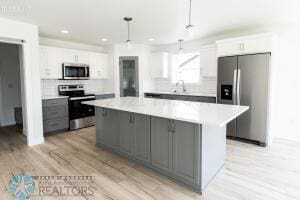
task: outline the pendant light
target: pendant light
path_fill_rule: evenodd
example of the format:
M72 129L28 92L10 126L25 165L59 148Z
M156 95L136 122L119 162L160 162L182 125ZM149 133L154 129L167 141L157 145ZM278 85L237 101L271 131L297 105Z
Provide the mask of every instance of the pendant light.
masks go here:
M192 6L192 0L189 0L189 23L186 27L186 34L187 38L191 38L195 36L193 35L198 31L196 27L194 25L193 26L191 22Z
M179 44L179 54L182 54L183 53L182 42L185 40L182 39L180 39L178 40Z
M131 20L132 22L132 18L130 17L126 17L123 19L127 22L128 30L127 29L128 33L127 31L128 36L126 42L125 40L125 44L127 48L131 48L132 46L130 38L130 29L129 24Z

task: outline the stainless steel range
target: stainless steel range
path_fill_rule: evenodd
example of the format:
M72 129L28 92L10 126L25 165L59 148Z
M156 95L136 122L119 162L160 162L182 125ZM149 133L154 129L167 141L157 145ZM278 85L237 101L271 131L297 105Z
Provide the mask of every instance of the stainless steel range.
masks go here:
M82 104L80 103L84 101L95 100L95 95L93 94L85 94L84 87L83 85L62 85L58 86L59 95L65 96L69 96L69 118L70 122L69 127L70 130L74 130L86 127L95 125L95 110L94 106L91 106Z

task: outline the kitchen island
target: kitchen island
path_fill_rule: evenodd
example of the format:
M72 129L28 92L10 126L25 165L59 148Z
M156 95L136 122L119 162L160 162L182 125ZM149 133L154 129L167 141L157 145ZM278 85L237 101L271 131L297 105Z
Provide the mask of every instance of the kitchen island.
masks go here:
M167 176L177 182L185 185L198 192L202 193L209 183L222 167L224 165L226 153L226 124L248 110L250 107L182 101L131 97L123 97L119 98L83 102L84 104L96 106L96 142L97 146L109 149L130 159Z

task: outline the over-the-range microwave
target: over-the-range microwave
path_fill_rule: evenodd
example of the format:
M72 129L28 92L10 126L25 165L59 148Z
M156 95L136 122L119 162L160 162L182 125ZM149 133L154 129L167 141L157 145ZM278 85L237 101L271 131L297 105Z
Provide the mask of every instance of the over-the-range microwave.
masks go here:
M89 65L85 64L71 63L63 63L62 68L63 74L62 72L63 76L62 78L68 80L81 80L90 79L90 72Z

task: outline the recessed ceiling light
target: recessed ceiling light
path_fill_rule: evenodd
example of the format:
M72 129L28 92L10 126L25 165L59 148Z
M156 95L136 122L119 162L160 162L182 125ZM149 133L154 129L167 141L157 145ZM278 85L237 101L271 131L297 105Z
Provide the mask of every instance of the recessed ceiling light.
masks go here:
M109 39L105 38L100 39L104 42L109 41L107 40Z
M153 38L149 38L148 41L151 41L149 42L156 40Z
M64 34L68 34L70 32L67 30L61 30L61 33Z

